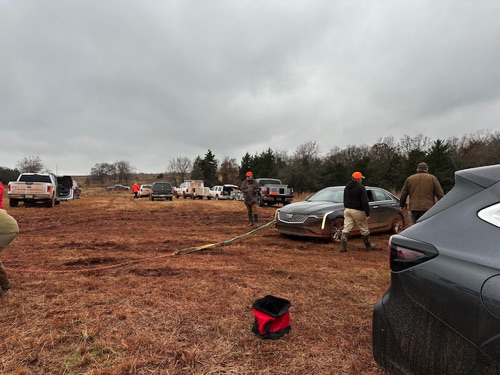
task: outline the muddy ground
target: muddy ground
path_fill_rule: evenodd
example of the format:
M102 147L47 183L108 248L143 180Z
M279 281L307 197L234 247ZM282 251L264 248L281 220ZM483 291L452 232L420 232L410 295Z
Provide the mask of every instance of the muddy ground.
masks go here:
M338 245L310 240L299 240L281 236L271 224L276 207L260 208L261 228L253 232L246 226L246 212L242 202L228 201L177 199L165 201L132 200L130 194L85 191L81 199L62 203L54 208L26 207L9 208L4 197L4 207L18 221L21 232L1 256L11 280L12 289L0 301L1 315L0 374L385 374L371 357L371 320L373 306L390 284L386 248L389 234L372 236L380 251L363 251L361 238L350 241L350 252L339 254ZM277 340L262 340L250 331L255 318L250 307L254 301L269 294L290 300L291 333Z

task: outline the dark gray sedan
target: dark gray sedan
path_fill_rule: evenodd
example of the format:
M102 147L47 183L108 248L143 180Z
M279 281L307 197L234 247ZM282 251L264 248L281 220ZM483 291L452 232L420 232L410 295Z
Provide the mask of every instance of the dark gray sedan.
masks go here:
M495 165L455 172L455 185L452 190L413 225L398 235L392 236L389 243L391 282L390 288L374 307L373 316L373 351L375 360L391 374L500 374L500 165Z
M289 235L330 239L335 242L340 242L341 231L344 221L343 213L344 209L343 198L344 186L335 186L322 189L310 197L306 201L293 203L276 210L276 227L281 234ZM384 232L400 233L404 228L405 224L404 217L399 209L399 199L392 194L382 188L366 186L370 209L369 229L371 233ZM356 225L350 235L359 235L359 229Z

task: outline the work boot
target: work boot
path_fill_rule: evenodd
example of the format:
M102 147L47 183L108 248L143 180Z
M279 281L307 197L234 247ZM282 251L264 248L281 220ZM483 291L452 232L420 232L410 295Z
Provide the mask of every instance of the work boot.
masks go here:
M254 221L252 213L248 213L249 224L246 226L254 226Z
M0 295L5 295L10 289L11 288L10 285L5 285L7 286L2 286L0 289Z
M2 263L0 260L0 289L2 289L4 291L8 290L10 287L9 279L8 278Z
M258 218L258 214L254 214L253 217L254 226L257 227L259 226Z
M348 234L346 233L342 233L341 238L341 247L340 252L346 252L347 250Z
M376 249L376 246L370 242L369 235L364 235L363 237L363 241L366 249Z

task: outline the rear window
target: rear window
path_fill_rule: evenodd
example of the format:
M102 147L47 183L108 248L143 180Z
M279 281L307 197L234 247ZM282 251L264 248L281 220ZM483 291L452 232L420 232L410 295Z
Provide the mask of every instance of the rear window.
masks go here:
M47 175L21 175L19 181L24 182L35 182L50 183L52 182L49 176Z
M281 185L281 181L277 179L259 179L259 183L261 186L268 185Z
M172 188L170 183L157 183L155 184L154 185L154 189L157 190L161 189L162 190L170 190Z

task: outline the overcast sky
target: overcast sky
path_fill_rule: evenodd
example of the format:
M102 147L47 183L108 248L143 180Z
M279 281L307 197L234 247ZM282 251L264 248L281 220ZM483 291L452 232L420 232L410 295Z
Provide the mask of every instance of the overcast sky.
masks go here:
M459 137L479 130L500 130L500 2L496 0L391 0L313 0L307 1L281 0L178 0L174 1L120 0L44 1L0 0L0 166L12 168L25 156L39 156L49 169L60 174L88 174L96 163L126 160L139 172L157 173L167 171L170 159L203 157L209 148L220 162L227 155L239 163L246 152L253 156L266 150L288 150L290 155L302 144L315 140L323 156L336 146L371 145L382 137L424 134L432 140Z

